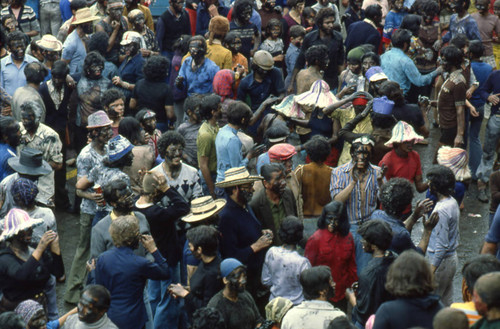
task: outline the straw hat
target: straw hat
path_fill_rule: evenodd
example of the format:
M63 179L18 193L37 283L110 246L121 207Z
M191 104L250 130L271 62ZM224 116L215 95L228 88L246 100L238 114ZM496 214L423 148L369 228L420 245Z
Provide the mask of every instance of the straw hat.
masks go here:
M4 229L0 237L0 242L4 241L11 238L16 235L20 232L40 225L44 223L43 219L30 218L29 214L25 211L17 208L12 208L7 214L4 220Z
M218 187L223 188L241 185L255 182L264 178L262 176L250 175L246 167L234 167L236 168L231 168L225 171L225 179L222 181L215 184Z
M294 99L297 104L305 106L313 106L321 108L324 108L338 101L336 97L330 91L328 83L323 80L316 80L312 85L309 91L303 93L294 97Z
M468 166L468 160L467 153L464 149L458 148L454 148L447 146L443 146L438 150L437 159L438 164L442 165L451 169L453 172L457 181L463 181L471 178L471 174L470 170Z
M100 110L88 116L88 123L87 128L90 129L104 127L112 124L112 122L109 118L107 114L102 110Z
M210 196L205 196L203 197L197 198L191 201L191 213L182 218L183 221L191 223L192 222L197 222L208 218L216 214L223 209L226 203L226 199L219 199L215 200Z
M36 41L36 44L40 47L48 51L51 51L58 52L62 50L62 44L57 38L52 35L48 34L45 34L41 39Z
M403 121L399 121L394 127L392 131L392 135L390 140L383 145L389 147L393 147L393 143L400 143L412 141L416 143L423 140L424 138L416 133L413 127L407 123Z
M70 24L73 25L77 25L97 20L101 20L101 18L97 16L92 15L90 8L86 7L84 8L78 9L75 14L75 20Z

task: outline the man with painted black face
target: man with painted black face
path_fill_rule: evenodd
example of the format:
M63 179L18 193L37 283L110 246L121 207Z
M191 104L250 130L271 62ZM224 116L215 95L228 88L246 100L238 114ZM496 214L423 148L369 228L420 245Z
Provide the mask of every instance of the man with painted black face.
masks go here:
M443 36L441 40L439 39L435 42L434 47L438 50L442 44L448 43L453 37L459 34L465 34L469 40L481 40L481 38L478 27L477 23L474 19L468 12L470 4L470 0L452 0L449 2L449 6L454 13L451 17L450 22L449 31Z
M97 16L93 16L89 8L82 8L77 10L74 16L75 20L70 24L76 28L70 33L63 44L62 55L61 59L69 65L71 77L76 81L78 81L82 75L82 70L85 58L87 54L84 40L85 41L90 33L91 35L93 31L93 22L101 19Z
M357 21L352 23L347 31L347 37L345 41L346 48L346 52L348 52L352 49L364 44L372 44L375 48L375 52L377 52L380 45L381 39L380 33L378 32L378 28L381 24L382 18L382 10L381 6L377 4L373 4L364 9L364 12L366 19Z
M260 176L251 176L245 167L237 167L226 170L224 181L216 183L216 187L224 188L227 196L227 203L224 209L219 213L220 221L219 230L222 235L220 250L223 258L234 257L247 266L249 277L248 289L256 301L258 297L262 298L262 295L258 296L257 293L261 286L260 278L266 250L273 243L273 235L272 231L268 229L264 229L261 223L256 217L252 209L249 205L254 192L253 183L263 178Z
M15 119L21 122L21 105L28 100L36 103L42 108L42 114L41 121L45 123L46 111L45 105L39 93L40 84L44 81L48 73L48 71L44 64L38 62L28 63L24 69L27 84L24 86L17 89L12 98L12 114Z
M84 290L81 297L78 302L78 313L73 315L69 316L63 328L72 329L119 329L108 317L106 313L110 306L111 298L109 291L104 286L98 285L89 285Z
M175 81L175 85L178 89L187 90L187 95L212 93L214 87L212 87L215 74L219 71L219 67L211 60L205 57L207 50L206 40L201 36L197 36L192 37L189 43L189 52L191 56L186 58L181 67L178 76Z
M324 79L329 85L331 90L334 90L338 84L338 75L343 70L344 62L344 50L342 37L340 33L334 30L335 16L335 11L331 8L322 8L317 14L315 20L316 24L319 28L307 34L302 44L301 51L297 59L293 73L290 86L293 86L298 72L305 67L306 61L306 53L309 48L314 45L326 45L328 49L329 61L328 65L324 71Z
M24 72L24 68L30 63L37 62L37 59L25 53L26 49L26 41L24 33L20 31L15 31L8 34L6 43L7 47L10 52L10 56L4 57L0 62L0 86L11 96L13 96L16 90L21 87L26 85L26 78Z
M302 286L304 296L306 300L301 303L287 312L283 319L281 326L282 329L327 329L331 320L345 315L342 311L330 304L329 300L334 296L335 290L335 283L332 278L330 267L322 265L310 268L303 271L300 276L300 282Z
M209 22L212 17L220 15L226 17L229 12L229 8L225 7L223 1L215 0L202 0L199 4L197 9L196 22L196 35L204 36L208 32Z
M361 9L363 2L362 0L349 0L349 5L341 19L344 24L346 32L347 31L350 25L355 22L363 20L365 17L365 10Z
M363 135L352 142L350 151L351 155L351 161L332 170L330 189L332 199L346 204L347 212L351 227L351 232L354 238L356 250L356 260L358 275L371 258L369 254L363 252L360 235L357 233L359 226L369 219L371 215L377 206L377 197L382 177L382 172L380 168L370 164L370 160L374 146L374 141L367 135Z
M62 154L62 143L57 133L51 128L41 122L42 112L42 108L36 103L29 101L21 105L21 117L22 121L20 129L22 134L21 141L20 150L26 147L36 149L41 151L43 155L43 159L49 163L53 172L39 178L38 183L39 193L38 198L45 206L53 206L55 189L54 180L54 171L62 168L63 155Z
M212 297L207 306L212 307L218 310L222 315L227 329L252 329L260 326L264 319L260 315L254 300L250 294L245 290L247 283L247 278L250 278L250 273L247 277L247 271L245 266L238 260L234 258L227 258L222 261L220 265L220 270L224 286L222 290Z
M145 24L150 30L154 32L155 30L153 18L151 12L149 8L139 3L139 0L125 0L125 5L122 16L127 17L129 13L133 10L137 9L141 11L142 12L144 16ZM129 25L129 30L132 30L133 27L129 19L128 27Z
M276 238L274 242L275 245L281 245L282 243L277 234L283 220L287 216L297 216L297 209L295 199L291 190L287 186L285 175L285 169L283 165L275 163L265 164L261 169L261 173L264 178L263 184L265 189L259 189L249 204L255 215L260 221L264 228L271 230Z
M9 116L1 116L0 119L0 181L4 179L7 176L14 173L14 171L8 164L8 159L16 156L16 147L20 144L20 140L21 136L19 123L13 118Z
M174 53L173 48L173 44L183 35L191 35L191 27L189 15L184 8L185 0L174 0L169 2L169 6L157 21L157 28L156 35L161 54L171 61Z

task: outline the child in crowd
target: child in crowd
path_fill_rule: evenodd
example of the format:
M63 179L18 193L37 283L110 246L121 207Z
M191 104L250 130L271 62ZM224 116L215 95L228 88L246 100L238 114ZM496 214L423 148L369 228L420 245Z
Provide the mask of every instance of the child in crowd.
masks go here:
M1 20L2 24L2 28L4 29L7 34L16 30L17 28L17 21L14 15L12 14L9 14L2 16Z
M193 95L186 98L184 105L184 110L188 119L178 127L178 131L184 138L185 142L185 146L183 154L183 160L188 164L198 169L197 154L197 146L196 141L198 136L198 132L202 122L199 111L202 99L202 95Z
M348 90L344 93L351 93L355 91L362 91L364 88L364 79L359 78L363 78L361 60L366 51L362 46L350 50L347 56L347 68L340 74L339 79L339 90L343 90L344 88L351 89L350 91Z
M266 30L266 38L260 46L260 49L268 51L273 57L274 61L274 65L279 68L283 67L284 53L284 45L283 41L280 36L282 35L282 26L281 22L277 19L272 18L268 23Z
M243 67L245 72L240 76L240 79L235 80L235 89L236 91L241 80L248 72L248 60L240 51L242 44L241 38L239 36L236 32L229 32L225 37L223 45L232 52L232 70L235 70L236 68Z
M161 136L161 132L156 126L157 121L155 112L149 109L142 109L137 113L135 117L140 123L146 134L145 138L148 144L154 149L155 153L155 158L159 157L158 156L158 150L157 145L158 141Z
M406 10L404 7L404 0L390 0L391 8L392 8L387 15L385 21L383 32L383 37L382 42L387 46L389 45L393 32L399 28L403 19L407 14Z
M285 56L285 61L287 76L285 80L285 88L288 88L294 67L299 54L302 43L306 33L306 29L300 25L295 25L291 27L289 32L290 36L290 43Z
M311 7L305 7L303 11L303 15L305 24L306 31L309 32L315 28L315 23L316 11Z
M174 110L176 114L176 121L175 125L178 126L184 122L183 104L183 100L186 96L185 91L179 89L175 87L175 81L178 76L182 63L182 58L188 53L189 43L191 39L191 35L183 35L173 44L174 55L171 62L171 66L169 82L172 92L174 100Z

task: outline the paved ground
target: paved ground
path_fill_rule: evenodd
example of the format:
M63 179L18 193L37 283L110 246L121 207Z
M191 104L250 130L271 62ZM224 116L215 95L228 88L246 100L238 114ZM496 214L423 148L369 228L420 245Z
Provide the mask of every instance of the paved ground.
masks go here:
M461 301L461 276L460 271L465 261L476 256L478 253L488 226L488 205L481 203L475 198L477 191L476 186L470 186L469 190L466 194L464 201L465 207L461 214L460 223L460 235L461 233L460 245L458 249L459 263L459 270L454 279L454 296L456 301ZM66 274L68 275L78 240L79 230L78 222L79 216L57 211L56 215L64 263L66 268ZM435 143L431 143L427 146L423 146L419 145L414 148L421 156L424 175L427 169L431 166L435 150ZM58 284L57 291L59 298L58 302L60 315L74 306L65 304L62 297L64 293L64 284ZM412 236L417 243L422 233L422 227L419 222L414 228ZM70 196L73 197L74 191L75 178L73 177L68 182ZM438 133L437 129L431 130L431 140L436 140ZM75 168L68 168L68 176L71 177L75 174ZM417 194L414 201L419 200L424 198L424 194ZM480 214L480 218L471 216L471 214Z

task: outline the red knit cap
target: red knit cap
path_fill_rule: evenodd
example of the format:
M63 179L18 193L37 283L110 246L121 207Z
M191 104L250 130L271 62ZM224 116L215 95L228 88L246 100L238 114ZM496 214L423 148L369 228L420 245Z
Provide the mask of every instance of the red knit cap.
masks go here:
M289 159L294 155L297 153L294 146L290 144L285 143L281 143L273 146L269 149L268 153L270 160L284 161Z

